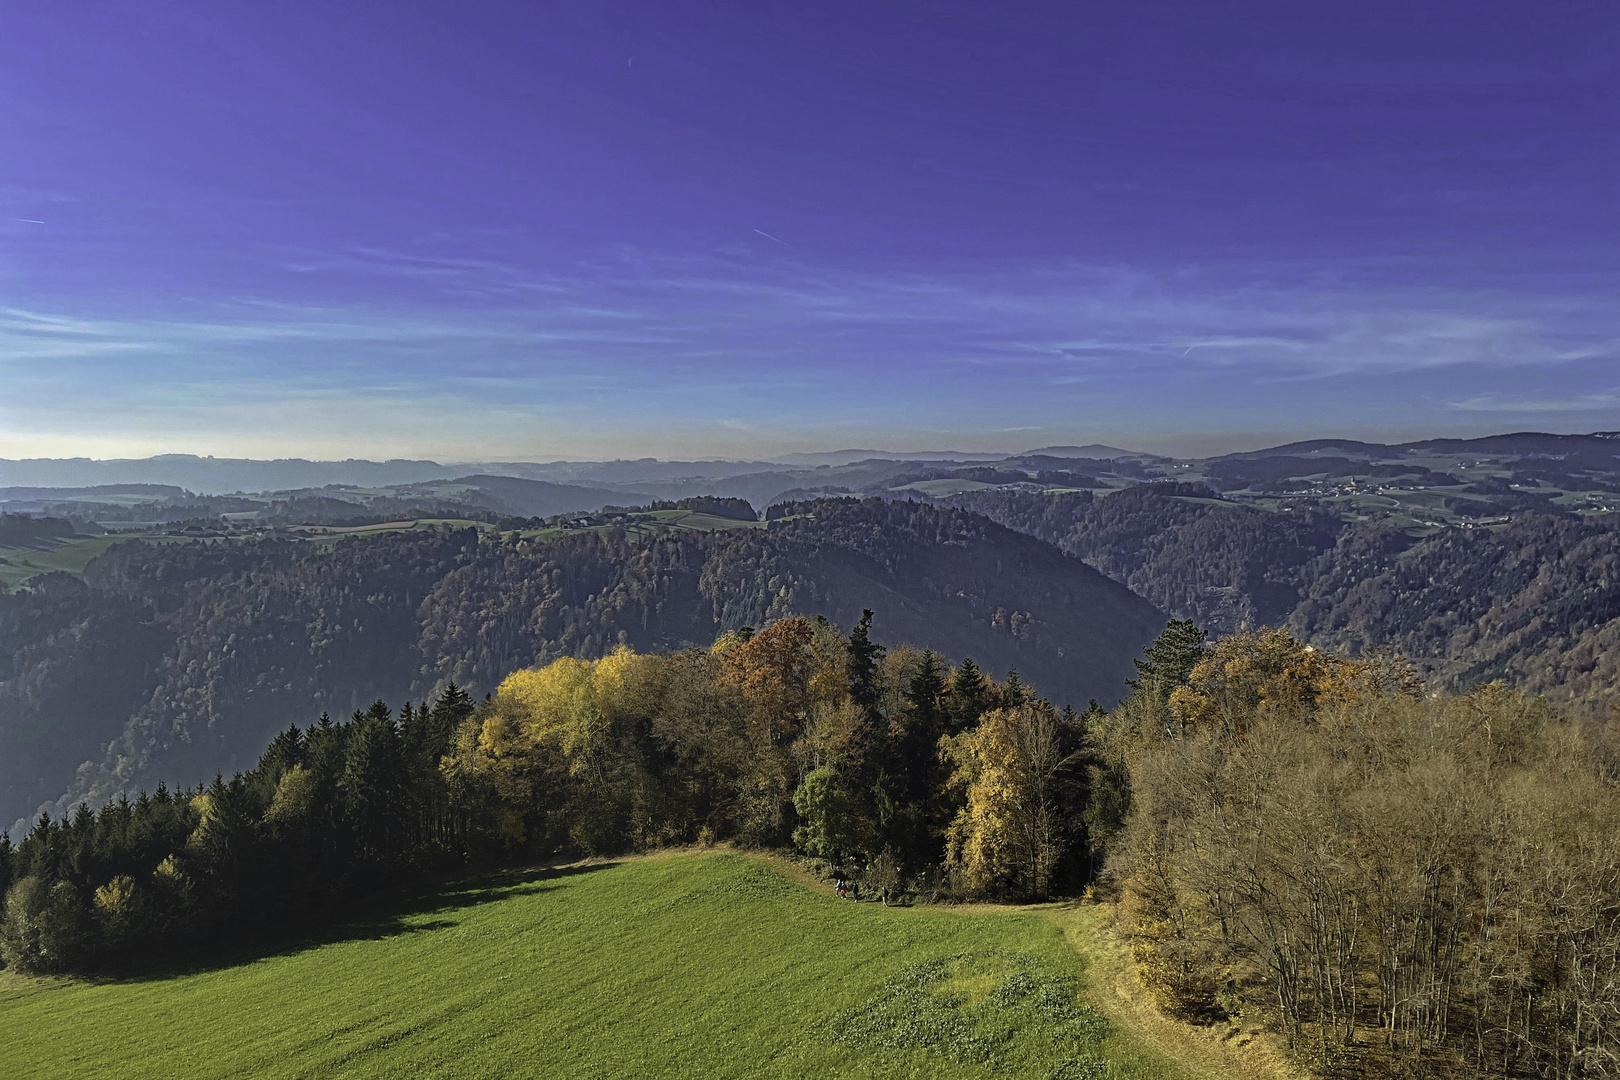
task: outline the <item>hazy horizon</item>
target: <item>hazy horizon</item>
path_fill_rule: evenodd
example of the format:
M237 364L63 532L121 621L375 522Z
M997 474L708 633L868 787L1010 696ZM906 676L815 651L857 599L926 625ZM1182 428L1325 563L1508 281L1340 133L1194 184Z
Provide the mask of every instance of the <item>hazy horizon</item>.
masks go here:
M611 453L599 456L526 454L461 457L431 453L345 453L340 456L323 456L290 446L285 453L263 454L195 451L188 449L161 449L146 453L65 453L7 457L0 454L0 461L21 462L82 461L96 462L136 462L168 456L254 461L301 460L315 463L421 461L449 467L512 463L583 463L655 459L661 461L752 461L766 463L790 463L791 459L863 452L898 458L955 453L986 457L1011 457L1057 447L1107 446L1117 450L1177 458L1199 458L1254 451L1305 440L1338 439L1394 444L1442 438L1478 438L1515 433L1503 428L1479 428L1460 431L1424 430L1408 432L1307 432L1224 437L1195 435L1150 441L1132 437L1125 441L1085 436L1039 442L1006 443L996 447L976 447L958 438L959 445L856 446L805 444L804 448L769 452ZM1591 429L1571 430L1543 426L1516 430L1569 435L1592 434Z
M252 457L508 459L762 457L840 447L996 449L1095 441L1189 456L1328 435L1384 440L1530 429L1620 428L1620 252L1617 10L1396 4L1081 9L1057 4L985 5L764 5L728 14L686 0L559 9L495 3L449 14L434 5L397 4L386 19L346 6L179 3L16 8L0 52L0 457L140 456L169 450Z

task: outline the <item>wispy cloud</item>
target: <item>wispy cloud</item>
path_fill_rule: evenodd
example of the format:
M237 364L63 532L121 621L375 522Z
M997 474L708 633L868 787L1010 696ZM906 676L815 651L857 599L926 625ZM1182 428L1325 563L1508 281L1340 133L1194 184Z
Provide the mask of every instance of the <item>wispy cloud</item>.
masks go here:
M1620 389L1565 398L1513 398L1491 395L1446 402L1448 408L1463 412L1511 414L1587 414L1620 411Z
M269 415L290 441L317 436L371 447L409 426L389 447L428 454L470 429L505 453L561 453L582 441L761 452L827 431L876 442L884 433L913 442L925 431L993 436L1046 429L1056 438L1128 438L1131 430L1277 429L1334 418L1361 426L1426 415L1587 414L1620 411L1610 376L1620 336L1620 316L1606 295L1358 286L1273 266L1174 276L1132 268L1062 264L984 271L853 273L740 251L682 255L622 248L567 275L534 273L513 262L370 249L289 257L304 274L346 276L343 304L250 296L153 312L0 308L0 416L17 440L120 430L140 439L183 431L231 442ZM1557 377L1559 394L1525 386ZM736 447L703 442L732 432Z

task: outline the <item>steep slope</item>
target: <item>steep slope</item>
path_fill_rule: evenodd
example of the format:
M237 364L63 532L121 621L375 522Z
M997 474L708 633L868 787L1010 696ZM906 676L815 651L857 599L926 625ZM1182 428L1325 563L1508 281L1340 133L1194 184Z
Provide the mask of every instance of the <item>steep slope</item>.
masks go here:
M786 521L731 531L587 529L555 537L436 529L347 540L329 546L283 541L164 547L120 545L86 569L84 585L63 578L5 600L12 619L0 684L0 736L10 745L33 739L41 754L0 758L0 814L8 821L68 787L67 801L103 799L154 775L189 783L251 762L276 730L327 711L343 715L375 698L419 698L452 678L482 694L513 669L565 655L599 656L623 641L645 650L708 643L719 632L797 612L824 615L847 627L869 606L881 639L933 648L1000 673L1012 667L1057 702L1112 701L1164 618L1151 604L1051 546L961 510L872 499L799 503ZM50 640L47 653L30 651L30 641Z
M121 737L127 720L145 704L176 639L144 602L94 591L66 573L54 573L35 580L31 590L0 594L0 829L6 828L16 816L61 793L80 762L103 759L109 743Z
M987 490L954 496L950 502L1045 539L1129 587L1165 611L1195 620L1216 634L1285 621L1303 597L1321 556L1332 548L1344 525L1332 516L1305 506L1272 511L1225 502L1203 485L1162 483L1131 487L1099 499L1088 493L1057 495Z
M670 535L639 544L611 534L573 537L554 543L513 542L448 574L422 605L422 652L439 678L487 688L513 668L566 655L598 655L621 640L643 650L709 642L717 632L794 613L821 614L847 627L868 607L876 611L878 636L973 659L992 671L1013 667L1054 699L1083 705L1090 696L1111 701L1133 670L1130 661L1161 627L1165 618L1151 604L1049 545L968 513L916 503L869 499L794 504L798 514L763 531Z
M1271 511L1225 501L1201 485L1160 483L1126 489L1107 496L996 490L963 493L948 501L1057 544L1177 617L1191 618L1218 635L1246 626L1279 625L1322 647L1353 653L1379 646L1395 648L1419 664L1438 685L1456 690L1497 679L1587 712L1601 712L1620 696L1620 517L1521 513L1489 528L1406 529L1386 519L1350 523L1306 502Z
M1597 710L1620 697L1620 518L1578 520L1529 514L1497 530L1450 529L1416 541L1394 530L1369 527L1352 530L1340 541L1288 624L1306 639L1349 652L1380 644L1406 653L1448 686L1461 687L1495 679L1565 702Z

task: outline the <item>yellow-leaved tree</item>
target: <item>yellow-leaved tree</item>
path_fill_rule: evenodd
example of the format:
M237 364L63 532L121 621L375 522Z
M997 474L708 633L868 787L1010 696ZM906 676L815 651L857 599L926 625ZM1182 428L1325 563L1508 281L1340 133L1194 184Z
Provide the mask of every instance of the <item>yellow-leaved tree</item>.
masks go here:
M1370 665L1318 650L1277 629L1267 628L1260 631L1235 634L1216 643L1190 673L1187 685L1176 688L1168 701L1180 734L1201 730L1241 736L1256 718L1305 719L1322 707L1354 700L1360 680Z
M651 716L658 708L663 657L636 653L626 646L594 662L564 657L541 668L514 672L500 684L490 707L482 717L475 750L481 762L493 774L519 772L539 750L551 750L564 755L571 775L585 775L600 767L604 747L615 727Z
M1050 886L1053 870L1065 847L1067 815L1062 812L1064 774L1070 759L1068 744L1074 741L1061 719L1045 700L990 711L976 728L941 740L942 751L954 769L952 783L965 788L966 802L950 826L947 837L949 863L963 874L970 889L983 893L1009 892L1030 897L1045 897Z
M595 662L565 657L537 669L518 671L504 679L490 702L463 726L441 768L453 788L484 779L504 803L498 828L511 844L522 842L521 810L534 807L549 773L554 780L565 773L592 791L592 796L574 810L575 825L584 831L575 839L588 849L600 846L594 828L618 828L624 823L606 820L622 810L621 804L639 794L619 791L613 771L623 755L613 753L614 742L633 741L650 729L662 697L667 659L621 647Z

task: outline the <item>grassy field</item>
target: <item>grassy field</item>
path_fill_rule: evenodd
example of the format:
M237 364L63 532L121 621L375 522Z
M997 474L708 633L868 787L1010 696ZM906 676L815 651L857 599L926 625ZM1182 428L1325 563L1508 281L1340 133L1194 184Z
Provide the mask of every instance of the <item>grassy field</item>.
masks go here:
M30 547L0 547L0 589L15 588L38 574L59 570L80 574L90 560L101 554L114 544L131 540L128 535L106 535L90 537L75 537L50 546ZM142 537L147 542L179 542L181 538L159 537Z
M917 491L930 497L941 498L960 493L984 490L993 486L982 482L959 478L945 478L940 479L915 482L893 489L897 491Z
M308 538L324 548L329 547L340 539L351 537L371 537L393 533L408 532L445 526L455 529L475 528L485 530L494 528L487 523L470 519L432 518L428 519L412 519L356 526L298 525L289 527L288 532Z
M846 902L747 856L710 852L517 874L392 899L367 918L335 928L317 940L271 941L230 956L205 955L189 970L93 983L26 979L0 973L0 1061L10 1077L657 1077L881 1077L976 1078L1181 1077L1148 1064L1079 997L1082 962L1049 912L892 908Z

